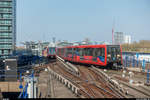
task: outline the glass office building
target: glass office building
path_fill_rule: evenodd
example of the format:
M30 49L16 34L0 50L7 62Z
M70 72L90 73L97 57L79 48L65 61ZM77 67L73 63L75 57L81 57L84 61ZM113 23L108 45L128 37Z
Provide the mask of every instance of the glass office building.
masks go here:
M12 54L15 49L16 43L16 0L0 0L0 58L5 58Z

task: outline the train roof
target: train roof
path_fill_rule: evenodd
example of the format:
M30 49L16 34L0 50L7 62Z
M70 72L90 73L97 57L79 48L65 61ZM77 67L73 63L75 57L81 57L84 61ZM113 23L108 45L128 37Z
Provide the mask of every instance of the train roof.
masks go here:
M91 47L95 48L96 47L100 47L113 46L121 46L119 45L110 45L103 44L99 45L84 45L72 46L59 47L57 48L84 48Z

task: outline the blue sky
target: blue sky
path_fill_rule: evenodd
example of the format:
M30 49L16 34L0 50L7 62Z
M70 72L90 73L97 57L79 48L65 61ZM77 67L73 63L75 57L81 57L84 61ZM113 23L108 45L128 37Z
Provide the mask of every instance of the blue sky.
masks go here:
M123 32L132 36L133 41L135 40L137 41L143 39L149 40L150 38L150 0L17 0L17 44L20 44L21 41L28 41L32 40L37 41L39 40L44 41L52 41L52 37L56 37L56 40L60 40L77 41L83 40L85 38L89 38L93 41L107 41L111 42L111 38L113 22L113 19L115 19L115 31L119 31Z

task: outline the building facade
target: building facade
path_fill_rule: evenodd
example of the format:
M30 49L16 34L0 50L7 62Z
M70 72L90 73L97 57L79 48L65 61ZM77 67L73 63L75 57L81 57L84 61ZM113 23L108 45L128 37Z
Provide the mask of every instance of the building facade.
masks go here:
M117 44L123 44L124 41L124 37L123 32L115 32L114 37L114 43Z
M124 43L129 44L131 44L131 36L129 35L125 35L124 38Z
M23 43L25 45L25 49L31 51L32 53L32 55L38 56L42 56L42 50L49 45L49 42L38 42L31 41Z
M16 0L0 0L0 58L5 58L12 54L15 49L16 43Z
M118 45L126 43L127 44L131 44L131 36L130 35L126 35L122 32L115 32L114 37L114 44Z

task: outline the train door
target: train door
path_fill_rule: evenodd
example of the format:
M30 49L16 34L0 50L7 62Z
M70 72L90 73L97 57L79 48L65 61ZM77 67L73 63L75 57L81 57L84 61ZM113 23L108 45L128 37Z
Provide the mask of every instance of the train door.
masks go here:
M92 60L95 62L97 62L97 48L93 48L93 56Z
M84 53L83 55L84 51L83 53L84 48L79 48L79 54L80 58L79 56L80 60L84 60L84 56L83 58Z

